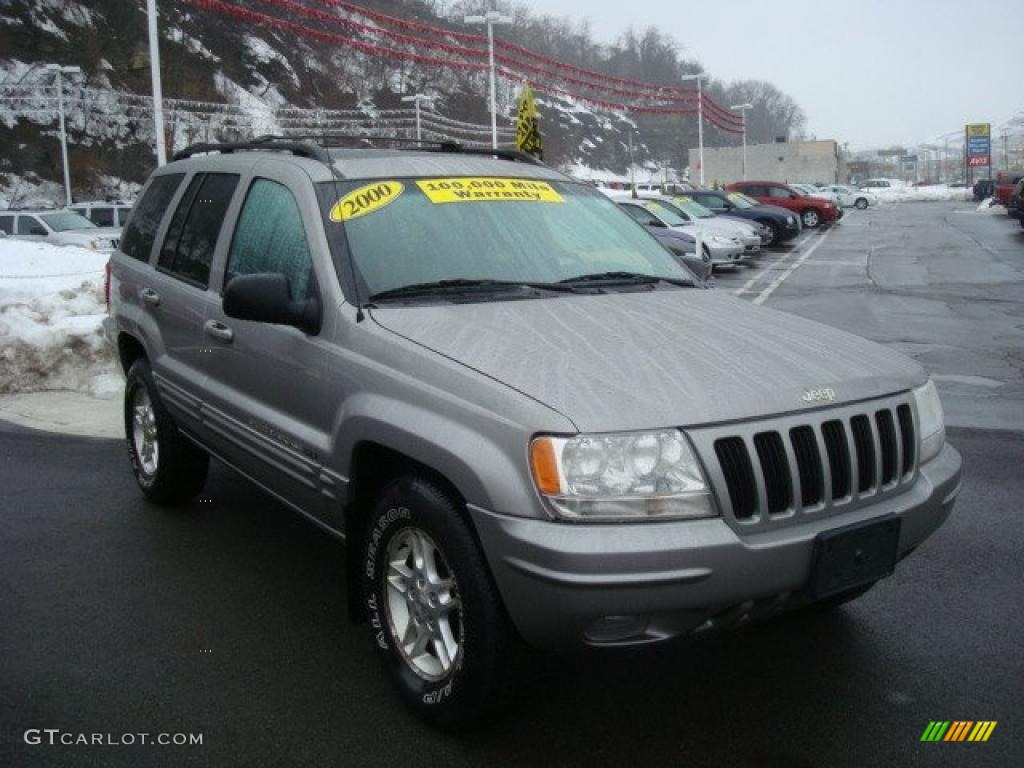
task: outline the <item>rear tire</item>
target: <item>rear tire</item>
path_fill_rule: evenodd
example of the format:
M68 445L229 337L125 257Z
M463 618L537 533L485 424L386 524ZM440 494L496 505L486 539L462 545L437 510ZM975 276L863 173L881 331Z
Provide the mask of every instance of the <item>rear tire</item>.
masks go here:
M147 360L140 357L129 369L126 379L124 406L124 416L127 445L134 475L143 493L149 501L162 506L180 505L193 499L202 489L207 479L209 456L181 434L174 420L161 401Z
M804 227L809 228L813 228L818 227L821 222L821 218L817 211L813 209L807 209L801 212L801 220Z
M377 654L402 699L418 716L433 726L447 730L461 730L479 726L499 711L511 693L522 645L505 611L482 554L459 504L432 481L409 475L389 484L372 510L361 549L363 593Z

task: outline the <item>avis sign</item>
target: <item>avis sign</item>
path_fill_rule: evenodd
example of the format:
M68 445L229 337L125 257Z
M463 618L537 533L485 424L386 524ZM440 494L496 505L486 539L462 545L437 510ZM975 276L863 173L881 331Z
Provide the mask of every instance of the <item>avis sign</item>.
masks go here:
M986 123L982 124L969 124L965 126L965 134L967 163L968 167L982 167L989 166L991 161L991 124Z

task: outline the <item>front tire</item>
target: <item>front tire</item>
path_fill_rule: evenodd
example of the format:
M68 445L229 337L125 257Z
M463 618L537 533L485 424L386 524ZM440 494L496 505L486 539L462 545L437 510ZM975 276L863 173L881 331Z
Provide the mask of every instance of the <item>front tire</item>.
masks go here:
M801 214L801 220L804 227L813 228L819 226L821 219L817 211L813 209L806 209Z
M868 203L867 199L863 198L857 198L855 202L855 208L859 210L863 210L868 208Z
M445 730L467 729L483 723L500 709L512 689L513 673L520 642L505 612L480 550L458 504L436 484L414 475L396 480L388 486L371 512L362 549L363 591L377 654L404 702L423 720Z
M772 246L778 242L780 237L779 225L777 223L769 221L762 221L761 223L765 226L769 233L767 239L763 240L762 245L764 247Z
M148 500L159 505L168 506L183 504L196 496L205 484L208 472L209 456L180 433L174 420L161 401L147 360L141 357L132 364L126 377L124 417L127 444L133 472L141 490Z

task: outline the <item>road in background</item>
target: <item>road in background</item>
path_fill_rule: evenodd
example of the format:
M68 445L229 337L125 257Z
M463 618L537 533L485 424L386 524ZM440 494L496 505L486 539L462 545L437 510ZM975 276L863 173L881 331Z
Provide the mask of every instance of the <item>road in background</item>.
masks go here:
M1008 216L976 211L976 204L931 202L890 205L849 213L840 224L826 231L828 240L775 287L766 305L840 328L893 347L917 359L934 378L943 397L948 423L955 426L1024 430L1024 230ZM818 232L793 252L776 258L767 252L754 267L718 275L718 289L741 291L740 297L754 301L823 237Z

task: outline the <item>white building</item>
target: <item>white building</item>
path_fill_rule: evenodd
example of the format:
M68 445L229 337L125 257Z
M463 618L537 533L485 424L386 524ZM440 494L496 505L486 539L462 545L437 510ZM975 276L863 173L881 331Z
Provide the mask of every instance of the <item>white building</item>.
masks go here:
M840 145L834 140L811 141L748 145L746 179L754 180L786 182L827 183L842 183L846 181L846 165ZM704 175L706 184L711 185L716 182L723 184L743 180L742 165L743 151L741 146L704 149L705 170ZM698 178L698 149L692 147L688 152L692 178Z

